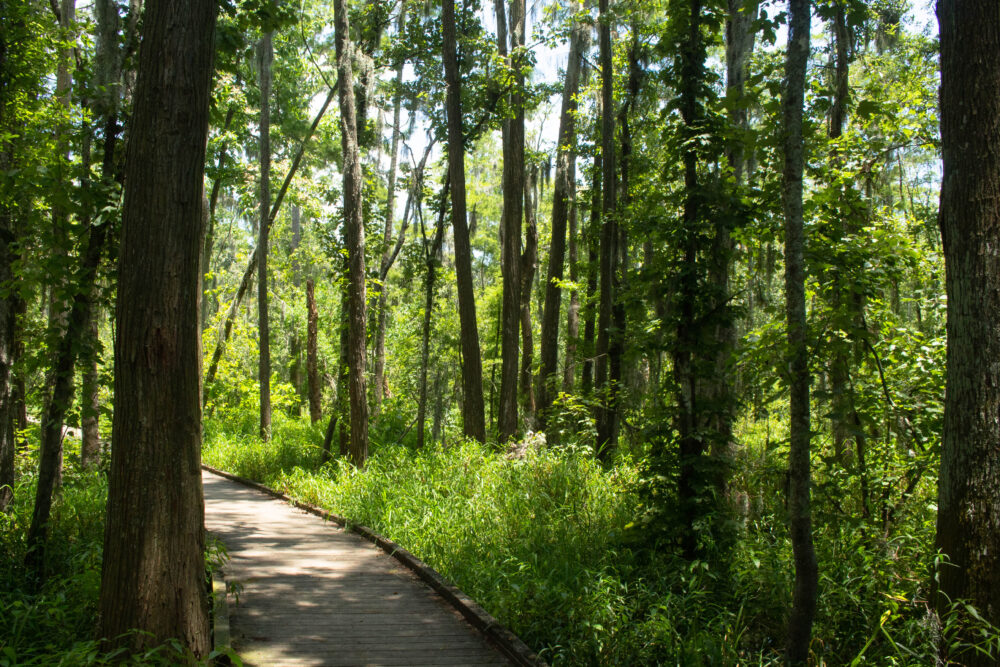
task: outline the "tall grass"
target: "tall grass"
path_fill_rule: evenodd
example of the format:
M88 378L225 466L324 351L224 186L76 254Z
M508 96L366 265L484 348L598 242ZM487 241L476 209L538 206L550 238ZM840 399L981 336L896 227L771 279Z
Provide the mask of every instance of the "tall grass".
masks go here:
M586 447L530 448L524 459L510 458L488 446L461 441L447 448L433 446L419 451L400 445L374 445L367 465L361 471L338 459L319 467L320 432L277 413L270 444L244 432L231 436L220 423L207 424L204 460L212 465L261 481L304 501L322 506L395 540L454 582L553 664L780 665L793 570L783 502L785 423L779 416L743 424L733 489L739 538L725 562L689 562L640 529L629 527L639 512L638 484L642 469L624 453L612 467L602 467ZM820 600L812 649L815 664L888 665L934 665L941 636L959 637L957 616L940 621L927 609L928 583L933 554L934 513L926 498L915 498L892 535L879 535L838 507L850 490L829 491L845 480L828 479L818 458L816 543L821 569ZM982 627L982 645L997 641L995 629Z

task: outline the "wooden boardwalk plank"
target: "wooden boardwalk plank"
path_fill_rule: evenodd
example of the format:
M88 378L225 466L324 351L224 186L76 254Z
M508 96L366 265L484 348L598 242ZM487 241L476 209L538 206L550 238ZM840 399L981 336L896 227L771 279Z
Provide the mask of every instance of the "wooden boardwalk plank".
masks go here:
M238 604L230 604L230 624L234 649L248 665L286 667L330 665L486 665L510 663L439 596L404 567L366 540L276 499L204 471L206 528L225 544L231 558L224 570L227 581L241 585Z

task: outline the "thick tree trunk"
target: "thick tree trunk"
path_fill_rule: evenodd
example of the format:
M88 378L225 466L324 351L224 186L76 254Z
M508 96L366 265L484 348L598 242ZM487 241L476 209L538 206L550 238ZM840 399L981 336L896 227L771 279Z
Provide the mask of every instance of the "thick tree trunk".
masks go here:
M574 205L576 170L576 120L582 56L589 47L591 26L574 21L570 37L570 46L561 109L553 195L550 250L540 337L540 362L537 403L539 428L546 429L547 411L555 397L558 360L558 333L561 298L560 282L563 278L567 223ZM574 330L567 339L567 367L570 367L570 346L575 344L578 311L579 305L577 300L575 312L571 303L569 325ZM573 229L570 235L571 259L571 273L575 275L575 260L576 242ZM568 383L572 384L571 371L567 371ZM571 300L577 298L574 290Z
M269 251L270 167L270 108L271 66L273 58L272 33L268 32L263 35L259 48L260 92L261 96L259 130L260 176L258 244L257 248L258 298L259 365L258 370L260 405L260 418L259 435L265 441L270 440L271 422L270 377L271 373L268 302L268 278L267 263Z
M368 453L368 406L366 386L366 324L365 237L362 216L362 178L358 145L358 129L355 115L348 17L345 0L334 0L338 77L341 82L339 98L341 115L341 140L344 162L344 236L347 255L348 311L347 315L349 352L348 359L350 410L350 449L351 459L355 466L363 467Z
M390 167L388 178L385 224L383 235L383 250L380 274L386 275L393 260L392 245L398 158L399 152L402 97L401 92L405 60L401 59L396 66L393 102L393 125L392 129ZM381 409L382 400L387 396L385 377L385 340L387 313L387 287L384 276L373 286L377 293L377 316L375 342L374 385L374 400L373 417L377 417ZM397 22L397 34L401 39L404 34L407 8L405 0L401 0ZM406 231L400 230L401 237Z
M443 54L446 82L446 100L448 131L448 163L452 203L452 220L462 348L463 399L462 404L464 435L482 442L486 442L482 383L482 366L476 315L471 259L471 247L467 222L466 194L461 96L461 82L458 69L454 9L454 0L442 0Z
M313 279L309 279L306 283L307 307L308 314L306 354L307 358L307 371L309 410L311 422L315 423L321 419L321 388L318 370L318 311L315 298Z
M935 604L943 614L951 602L963 599L971 603L995 627L1000 625L1000 450L997 445L1000 440L1000 369L994 361L1000 357L1000 185L1000 18L994 0L938 0L937 9L941 42L941 121L943 172L939 220L944 246L948 302L946 394L941 466L938 489L937 549L948 557L939 570ZM967 651L949 658L973 666L996 665L997 655L989 657Z
M613 385L609 375L613 312L615 298L614 283L618 265L619 251L618 247L619 237L618 225L615 217L616 195L615 124L613 96L613 66L610 17L608 10L608 0L599 0L600 16L600 62L602 77L602 106L604 110L601 129L602 190L599 284L600 288L600 300L598 312L595 387L598 393L597 428L597 446L602 458L606 458L616 445L617 427L617 387Z
M100 599L99 636L137 651L174 637L197 658L205 658L211 648L205 587L203 509L200 463L201 428L200 389L200 264L202 237L203 177L211 84L216 3L205 0L149 0L143 22L143 36L127 159L116 324L115 408L112 438L112 456ZM124 634L134 628L143 632Z
M795 572L793 601L788 624L786 659L789 665L806 665L817 598L817 562L813 544L810 493L811 478L810 461L810 380L806 314L803 211L803 176L804 168L803 113L806 71L810 45L810 0L789 0L790 23L786 62L786 85L783 103L783 134L784 152L783 193L785 224L785 283L790 401L790 422L788 508Z
M502 318L501 331L501 381L499 399L499 442L504 443L514 436L518 430L517 399L518 371L518 339L522 282L520 278L521 244L521 233L524 199L524 121L523 96L520 92L523 82L519 64L513 61L513 51L524 44L524 0L509 0L511 43L509 53L506 37L506 18L502 0L495 0L499 52L515 70L514 90L508 98L515 117L503 120L503 207L501 227Z

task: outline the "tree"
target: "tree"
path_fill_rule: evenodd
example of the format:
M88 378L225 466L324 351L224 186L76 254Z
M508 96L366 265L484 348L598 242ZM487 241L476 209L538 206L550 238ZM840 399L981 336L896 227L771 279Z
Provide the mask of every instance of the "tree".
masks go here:
M612 18L609 13L608 0L600 0L599 36L602 85L601 147L602 175L599 290L600 298L597 319L597 344L594 383L601 395L597 415L597 444L604 457L615 446L617 438L617 389L611 368L613 314L615 295L614 289L619 257L619 230L616 215L616 196L615 121L613 97L613 57L611 37Z
M344 240L347 253L348 329L348 357L350 413L350 451L352 463L359 467L364 465L368 448L368 407L366 387L366 332L365 237L362 216L362 180L354 100L349 25L345 0L334 0L335 26L339 86L344 183Z
M270 170L270 102L272 50L272 32L264 33L259 46L261 103L259 128L260 170L259 211L257 258L258 264L259 376L260 408L260 436L266 441L270 439L271 423L270 379L271 370L270 353L270 330L268 308L268 277L267 266L269 246Z
M465 436L485 443L485 417L482 386L482 365L478 333L471 261L471 247L467 222L465 165L461 86L458 66L454 0L442 0L443 59L445 72L448 149L448 169L450 178L455 261L461 333L463 391L463 431Z
M810 448L810 381L805 292L803 201L804 144L803 139L803 114L806 72L810 45L810 0L789 0L789 35L785 62L786 80L783 107L783 140L784 150L783 195L785 222L785 281L788 358L788 379L790 391L790 418L788 508L795 572L793 603L789 618L786 657L789 665L805 665L808 657L817 593L817 562L812 538Z
M548 265L540 342L539 393L537 403L540 429L545 429L548 410L555 396L558 353L558 332L561 297L561 283L563 276L567 226L574 203L572 199L575 190L576 168L576 120L582 58L590 44L590 26L574 19L570 34L570 47L560 114L552 209L550 254ZM573 339L576 335L578 304L572 311L567 336L567 345L574 345ZM570 240L572 250L570 261L575 262L575 238L572 230Z
M495 0L499 54L514 71L514 88L508 97L513 116L503 119L503 210L501 228L501 270L503 285L501 336L501 382L499 400L499 442L505 443L516 434L518 425L517 393L519 344L518 339L521 305L521 231L524 203L525 177L524 154L524 103L522 91L524 78L517 60L521 55L518 49L524 46L525 32L524 0L511 0L509 7L511 36L509 51L505 10L503 0Z
M201 424L200 379L200 262L203 237L203 183L209 100L212 81L216 3L209 0L149 0L145 11L126 167L115 345L116 371L111 465L101 586L99 634L109 642L138 650L175 637L199 659L210 651L204 571L203 503L200 464ZM131 628L143 631L125 636Z
M936 546L948 558L938 571L937 608L942 614L951 602L963 599L976 606L985 620L1000 627L1000 450L1000 424L996 416L1000 407L1000 372L995 361L1000 355L1000 262L1000 156L1000 16L991 0L939 0L937 4L941 49L940 111L943 166L939 221L944 248L947 297L947 365ZM968 651L954 657L966 665L994 665L996 658Z

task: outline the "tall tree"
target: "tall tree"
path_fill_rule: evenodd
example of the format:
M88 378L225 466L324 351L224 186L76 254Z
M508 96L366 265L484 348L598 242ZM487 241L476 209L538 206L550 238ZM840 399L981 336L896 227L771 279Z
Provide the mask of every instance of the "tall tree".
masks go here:
M112 453L100 599L99 636L138 650L174 637L201 659L211 650L204 573L203 503L200 464L201 427L200 376L200 262L203 231L203 177L213 62L216 3L210 0L149 0L145 11L126 169L115 342L115 409L112 434ZM124 634L134 628L143 632Z
M789 0L789 33L785 64L786 78L783 102L783 144L784 148L783 197L785 224L785 284L790 410L788 509L795 573L793 601L788 624L786 659L789 665L805 665L808 658L817 594L817 562L813 543L810 492L811 479L810 458L810 375L806 317L803 208L803 177L805 158L803 135L803 117L806 71L810 47L811 0Z
M256 257L258 264L258 308L260 420L259 435L266 441L270 439L271 425L270 376L271 372L270 349L270 331L268 305L268 282L267 263L269 251L270 171L270 109L271 67L273 59L272 32L268 31L262 37L259 48L260 93L261 97L259 129L260 173L258 241Z
M366 320L365 245L364 224L362 218L362 179L358 139L358 130L353 89L352 58L348 16L345 0L334 0L335 32L339 85L339 99L341 115L341 138L344 166L344 240L347 253L348 329L348 358L350 413L350 453L352 462L359 467L364 465L368 449L368 405L366 387Z
M461 336L463 391L463 433L470 438L485 442L485 416L482 385L482 368L471 262L471 248L467 219L465 165L461 86L458 63L454 0L442 0L443 59L445 72L448 149L448 168L451 187L452 221Z
M1000 483L1000 421L1000 369L994 361L1000 357L1000 181L1000 13L992 0L937 0L937 15L940 28L941 60L940 110L943 166L939 221L944 246L947 298L947 361L945 406L940 475L938 489L937 549L949 558L938 573L937 608L943 612L951 602L964 598L976 606L983 617L995 626L1000 626ZM967 665L995 665L996 658L968 651L954 658Z
M567 225L574 202L572 198L575 191L576 167L576 121L582 57L589 47L591 27L575 18L571 27L569 50L560 116L553 195L550 250L546 280L540 339L540 362L537 405L540 429L546 429L547 412L555 396L558 359L558 332L561 297L560 283L563 278ZM568 332L567 345L572 345L577 331ZM572 231L570 241L575 256L575 240ZM577 326L572 316L570 328ZM571 264L577 260L573 255L570 260Z
M13 371L16 349L16 320L17 308L11 287L14 278L15 242L14 213L5 188L0 194L0 287L6 295L0 297L0 512L5 511L12 500L15 480L15 435L14 430L16 405L13 389ZM0 129L6 129L8 121L7 117L11 94L9 82L12 77L8 69L11 65L8 26L0 36ZM6 172L11 168L13 160L13 148L9 139L2 139L0 143L0 171ZM0 1L0 16L9 17L7 1Z
M374 414L378 416L383 398L386 396L385 375L385 338L387 318L387 293L385 278L393 260L392 243L399 152L403 78L405 61L401 56L396 63L395 78L393 92L393 121L390 148L390 167L388 177L387 196L383 237L383 251L380 269L380 280L375 283L377 294L377 316L375 340L374 387ZM397 20L396 34L402 39L406 25L406 17L407 5L406 0L401 0Z
M315 297L314 282L311 278L306 281L307 309L307 331L306 358L309 410L311 423L315 423L321 419L321 389L318 368L318 310Z
M509 95L510 112L514 115L503 120L502 131L503 159L503 204L501 228L502 319L501 328L501 382L499 400L499 441L504 443L516 434L518 426L517 396L521 289L520 271L521 253L521 232L525 193L524 140L524 103L522 91L524 79L519 61L525 37L525 23L524 0L509 0L510 42L508 49L507 20L503 0L495 0L499 54L513 70L514 86Z
M614 447L617 436L617 389L610 376L610 355L613 335L614 283L619 257L618 245L619 233L616 215L616 194L615 121L613 95L613 46L611 40L611 28L612 18L609 12L609 0L599 0L599 29L602 108L601 137L602 184L599 287L600 297L597 318L597 340L594 386L600 394L597 415L597 444L603 457Z

